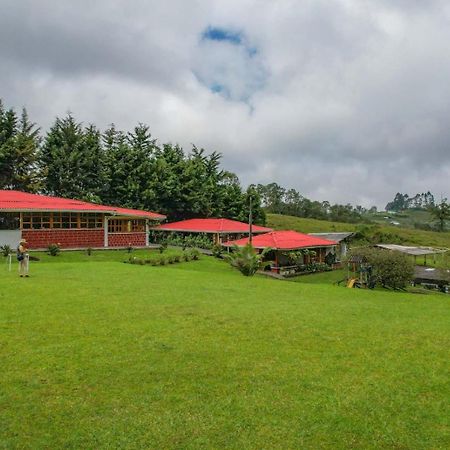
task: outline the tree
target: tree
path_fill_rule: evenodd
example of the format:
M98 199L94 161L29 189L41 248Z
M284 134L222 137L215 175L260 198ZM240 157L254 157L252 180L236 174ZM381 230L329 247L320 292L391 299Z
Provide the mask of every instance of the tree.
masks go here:
M441 200L440 204L431 206L430 205L429 210L437 223L437 229L441 232L445 231L446 227L446 221L450 219L450 205L445 198Z
M47 135L39 156L39 162L44 178L44 190L50 194L68 198L75 198L99 201L106 181L104 153L101 144L101 134L93 125L83 129L81 124L76 122L72 115L68 114L64 119L57 118Z
M39 129L35 123L30 122L26 109L23 108L17 131L13 141L14 153L14 160L12 186L13 189L29 192L37 192L41 186L41 180L38 168L38 154L40 142Z
M14 172L14 138L17 132L17 116L13 109L5 110L0 99L0 188L5 189L11 189L13 184Z
M400 252L386 250L366 247L367 248L359 248L351 252L352 255L364 256L371 267L372 273L372 280L381 284L384 288L399 289L403 289L412 281L414 274L414 265L412 260L406 255Z
M24 107L19 121L13 109L5 111L0 100L0 188L14 189L29 192L34 192L38 190L39 186L39 180L37 164L37 154L40 141L39 130L34 123L30 122L26 109Z
M234 246L232 253L228 254L224 257L231 265L239 270L244 276L252 276L259 270L271 263L263 262L264 256L272 249L266 248L260 253L257 252L249 242L243 247Z

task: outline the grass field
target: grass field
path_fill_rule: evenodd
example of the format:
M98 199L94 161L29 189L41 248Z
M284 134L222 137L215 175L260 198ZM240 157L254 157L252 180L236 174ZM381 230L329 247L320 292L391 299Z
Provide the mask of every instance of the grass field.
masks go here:
M329 284L284 282L261 277L245 278L224 263L207 256L197 261L162 267L139 266L120 263L128 256L123 252L97 252L90 257L78 252L68 252L54 258L46 256L31 265L31 278L21 280L15 272L0 271L0 448L63 448L290 449L347 448L443 449L449 447L449 371L450 317L449 296L429 296L338 288Z

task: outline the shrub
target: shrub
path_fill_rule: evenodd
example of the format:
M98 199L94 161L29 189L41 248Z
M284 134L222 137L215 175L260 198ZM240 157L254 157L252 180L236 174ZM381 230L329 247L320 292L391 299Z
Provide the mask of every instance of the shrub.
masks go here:
M86 251L87 255L90 256L92 255L93 249L90 247L88 247Z
M159 251L161 255L167 248L168 246L168 241L169 240L165 239L161 241L160 244Z
M363 256L367 259L367 263L371 268L372 274L370 283L380 283L383 287L395 289L403 289L410 283L413 278L414 272L414 265L412 260L406 255L399 252L366 247L357 249L351 252L351 255Z
M198 249L194 248L190 250L190 256L191 260L199 260L200 258L200 251Z
M1 254L5 257L13 253L12 248L8 245L6 244L2 246L1 245L0 250Z
M164 266L162 265L167 265L168 263L168 259L164 256L160 256L162 257L158 258L159 265Z
M180 255L175 255L174 254L173 259L175 263L180 263L182 260L182 256Z
M224 248L219 244L215 244L212 248L212 255L217 258L222 258L222 255L224 251Z
M47 249L47 253L51 256L58 256L60 252L60 244L53 243L55 244L50 244Z
M245 246L240 248L236 246L233 247L233 252L229 254L225 255L225 259L234 267L238 269L243 275L248 276L253 276L258 270L262 269L270 263L270 262L263 263L263 259L266 253L272 249L266 248L262 253L258 253L249 242Z

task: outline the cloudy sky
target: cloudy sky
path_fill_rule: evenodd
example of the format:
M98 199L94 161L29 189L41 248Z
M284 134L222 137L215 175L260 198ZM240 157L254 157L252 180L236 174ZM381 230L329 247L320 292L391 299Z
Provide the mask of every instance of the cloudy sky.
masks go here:
M71 111L82 123L94 123L103 129L110 123L127 130L139 122L147 123L160 142L177 142L189 149L191 144L224 154L224 167L237 173L244 184L277 182L313 199L383 207L398 191L413 194L431 189L437 197L450 196L450 3L446 0L194 0L88 0L0 0L0 96L6 105L19 109L25 105L32 117L45 131L56 117Z

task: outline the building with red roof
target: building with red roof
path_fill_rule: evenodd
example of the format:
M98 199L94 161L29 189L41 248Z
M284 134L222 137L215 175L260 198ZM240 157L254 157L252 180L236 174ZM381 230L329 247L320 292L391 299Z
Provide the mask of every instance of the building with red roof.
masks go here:
M210 235L214 243L219 243L232 239L237 239L250 234L250 224L223 218L204 218L202 219L191 219L170 223L163 224L152 229L158 232L177 233L182 235L201 234ZM270 232L272 229L260 226L252 225L252 233L257 234Z
M268 258L274 261L273 269L279 273L282 268L306 265L312 263L325 263L328 254L334 254L337 242L306 234L301 233L291 230L285 231L274 231L252 237L252 245L255 249L262 250L268 248L274 250ZM222 245L229 248L236 246L241 247L249 244L249 238L247 237L242 239L225 242ZM294 265L288 256L289 252L296 252L296 263Z
M164 215L153 212L112 206L101 205L77 200L34 194L11 190L0 190L0 244L16 245L21 238L26 239L30 248L45 248L51 244L58 243L63 248L70 248L144 246L148 245L148 229L166 218Z

